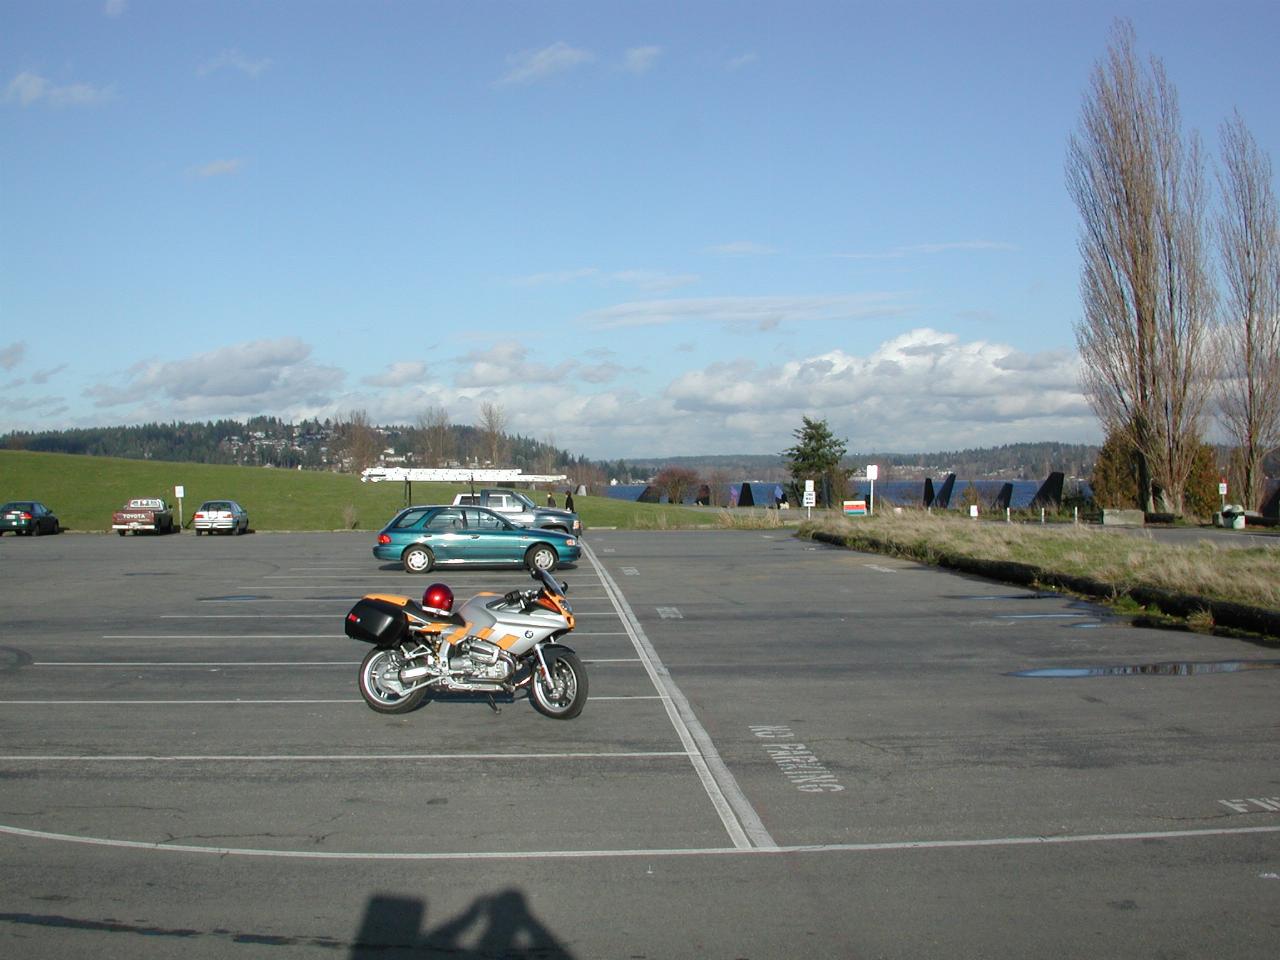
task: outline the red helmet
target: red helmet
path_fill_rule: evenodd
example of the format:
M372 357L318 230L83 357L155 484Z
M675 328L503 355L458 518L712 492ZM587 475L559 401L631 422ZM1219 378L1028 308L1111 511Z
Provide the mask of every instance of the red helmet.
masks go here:
M445 616L451 615L454 598L453 592L446 584L436 583L429 586L424 592L422 599L422 606L430 612Z

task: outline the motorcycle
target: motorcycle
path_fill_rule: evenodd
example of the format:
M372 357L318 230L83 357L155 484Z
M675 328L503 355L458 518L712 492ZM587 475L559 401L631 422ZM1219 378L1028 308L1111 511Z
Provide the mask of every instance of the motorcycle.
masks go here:
M588 697L587 674L575 651L559 641L576 627L573 611L566 599L568 586L541 569L531 574L540 585L534 589L511 591L504 595L481 592L453 611L453 592L445 583L428 586L420 603L408 597L385 594L367 594L352 607L344 622L347 637L374 645L359 667L358 688L369 707L378 713L395 714L410 712L433 692L487 693L496 711L492 695L527 689L534 708L552 719L570 719L580 714Z

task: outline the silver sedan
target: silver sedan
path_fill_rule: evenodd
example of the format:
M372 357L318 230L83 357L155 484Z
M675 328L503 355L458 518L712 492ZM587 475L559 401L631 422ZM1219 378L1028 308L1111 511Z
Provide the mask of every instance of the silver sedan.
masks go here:
M247 513L237 502L230 500L211 500L203 503L193 515L192 526L196 534L222 532L238 535L247 532L249 528L249 521Z

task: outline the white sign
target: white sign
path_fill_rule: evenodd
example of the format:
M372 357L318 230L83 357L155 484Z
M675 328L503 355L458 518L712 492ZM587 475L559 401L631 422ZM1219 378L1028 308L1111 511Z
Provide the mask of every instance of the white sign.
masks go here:
M867 479L871 481L878 479L878 465L872 464L867 466L866 471Z
M1228 492L1228 486L1226 482L1221 482L1218 487L1219 495L1225 497Z
M185 495L185 488L181 485L177 485L175 488L175 499L183 499Z
M803 494L802 506L809 508L816 506L816 495L815 491L811 489L807 489Z
M811 479L807 479L805 482L805 486L804 488L806 492L813 492L815 488L815 482Z

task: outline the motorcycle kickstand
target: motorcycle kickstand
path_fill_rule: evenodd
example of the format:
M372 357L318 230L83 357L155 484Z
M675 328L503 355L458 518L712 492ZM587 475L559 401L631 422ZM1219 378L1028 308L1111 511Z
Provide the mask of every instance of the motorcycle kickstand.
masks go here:
M487 697L488 703L494 713L499 714L501 713L501 709L496 703L492 694L488 694Z

